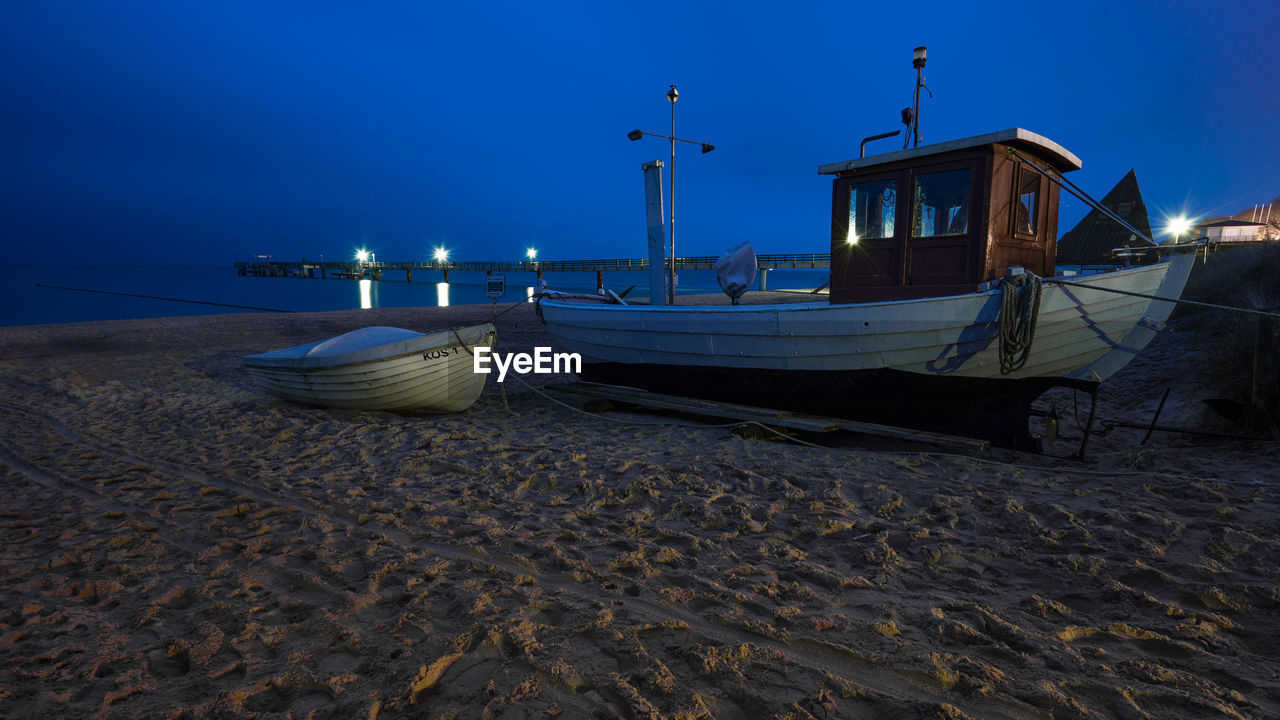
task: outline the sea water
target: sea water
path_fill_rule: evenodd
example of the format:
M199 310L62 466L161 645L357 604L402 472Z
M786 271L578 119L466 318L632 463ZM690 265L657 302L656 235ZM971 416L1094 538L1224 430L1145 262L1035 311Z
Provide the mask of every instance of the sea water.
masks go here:
M484 272L450 271L450 282L444 284L441 272L416 271L410 283L401 271L387 271L382 281L308 278L240 277L233 266L108 266L26 265L10 268L10 280L0 285L0 322L1 326L229 313L284 311L306 312L387 307L419 307L490 303ZM767 282L768 289L800 289L816 287L827 281L827 270L770 270ZM647 271L617 271L604 273L604 287L629 297L648 299ZM546 272L543 277L549 288L573 292L595 293L595 272ZM504 272L505 294L496 300L500 306L527 299L535 292L535 273ZM720 293L714 271L680 271L677 292L681 294Z

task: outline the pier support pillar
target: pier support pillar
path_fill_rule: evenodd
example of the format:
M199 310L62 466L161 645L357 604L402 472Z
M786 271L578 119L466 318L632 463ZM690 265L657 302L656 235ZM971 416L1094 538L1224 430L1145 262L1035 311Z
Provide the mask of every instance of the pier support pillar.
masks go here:
M408 268L406 268L406 281L411 283L412 281L412 269Z
M759 268L759 290L763 291L767 290L767 278L768 268Z
M321 275L321 279L326 279L326 269L323 267L321 267L320 270Z
M539 269L536 272L536 278L537 280L541 280L543 276L543 270Z
M443 273L443 282L448 283L449 283L449 270L444 268Z
M603 282L604 272L601 270L596 270L596 286L598 292L604 288Z

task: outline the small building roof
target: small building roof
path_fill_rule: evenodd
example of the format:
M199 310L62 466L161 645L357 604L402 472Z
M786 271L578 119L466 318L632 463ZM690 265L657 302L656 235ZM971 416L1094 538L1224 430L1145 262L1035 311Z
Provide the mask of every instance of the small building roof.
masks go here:
M901 150L819 166L818 174L832 174L952 151L999 143L1025 150L1048 161L1061 173L1080 169L1082 165L1080 159L1055 142L1037 134L1021 128L1014 128L988 134Z
M1251 226L1260 227L1264 226L1264 223L1229 219L1210 223L1203 225L1203 228L1233 226Z

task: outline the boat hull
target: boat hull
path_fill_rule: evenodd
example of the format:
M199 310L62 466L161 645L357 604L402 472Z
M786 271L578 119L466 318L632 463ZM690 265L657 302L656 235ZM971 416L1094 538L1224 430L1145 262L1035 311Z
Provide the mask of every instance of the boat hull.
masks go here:
M243 358L244 367L255 383L268 392L295 402L328 407L370 410L406 410L446 413L462 411L470 407L481 394L487 375L473 372L472 349L478 346L493 347L496 342L496 331L492 325L486 324L426 335L401 331L403 338L348 352L316 356L315 351L324 343L314 343ZM332 343L348 336L341 336L325 342Z
M1090 365L1118 347L1143 318L1152 301L1142 298L1045 283L1032 349L1025 367L1008 374L1001 374L998 339L1001 298L999 289L959 296L834 306L826 303L748 306L619 306L542 300L538 307L550 335L561 348L581 354L584 361L678 367L705 367L808 372L891 370L924 375L1012 380L1063 377ZM1170 266L1166 263L1076 279L1094 286L1150 294L1160 288Z
M1091 392L1149 343L1174 304L1109 291L1178 297L1191 262L1173 261L1097 275L1068 278L1087 287L1067 286L1045 279L1033 343L1025 366L1002 374L999 353L1001 290L964 295L880 303L662 307L583 304L543 299L538 310L557 346L583 356L584 380L643 388L653 391L985 438L1002 447L1035 448L1028 429L1031 403L1049 388L1063 386Z

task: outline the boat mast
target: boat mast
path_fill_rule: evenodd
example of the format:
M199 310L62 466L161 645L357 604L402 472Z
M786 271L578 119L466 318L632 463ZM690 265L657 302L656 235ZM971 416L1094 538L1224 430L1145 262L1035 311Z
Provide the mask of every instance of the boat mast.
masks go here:
M917 71L917 78L914 90L913 111L913 127L914 133L913 147L918 147L920 139L919 118L920 94L920 90L924 85L922 70L926 63L926 46L919 46L914 49L913 54L913 66Z

